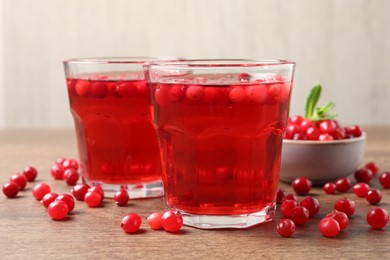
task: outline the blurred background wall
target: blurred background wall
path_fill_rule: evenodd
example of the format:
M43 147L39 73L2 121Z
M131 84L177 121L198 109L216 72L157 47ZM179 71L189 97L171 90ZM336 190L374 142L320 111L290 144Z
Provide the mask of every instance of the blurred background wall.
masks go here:
M321 104L331 100L337 104L335 110L340 114L339 119L346 124L382 125L390 123L389 107L390 98L390 1L385 0L169 0L0 0L0 127L14 128L27 127L73 127L69 109L61 60L77 57L106 56L176 56L194 58L278 58L296 61L297 66L290 114L302 114L307 93L314 84L321 83L324 88Z

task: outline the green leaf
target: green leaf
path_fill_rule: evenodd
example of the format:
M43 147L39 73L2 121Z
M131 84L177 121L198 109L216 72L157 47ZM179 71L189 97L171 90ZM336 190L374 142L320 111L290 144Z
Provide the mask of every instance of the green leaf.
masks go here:
M316 84L312 89L308 97L307 98L305 108L305 118L308 119L312 119L313 115L315 112L315 108L318 101L320 97L321 92L321 88L322 88L320 84ZM318 116L317 114L316 116Z

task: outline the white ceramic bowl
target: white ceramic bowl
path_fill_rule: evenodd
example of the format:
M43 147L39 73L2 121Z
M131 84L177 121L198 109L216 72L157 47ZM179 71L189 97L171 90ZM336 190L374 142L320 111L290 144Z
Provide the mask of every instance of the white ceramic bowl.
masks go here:
M304 176L311 180L314 185L321 185L329 181L333 181L339 178L348 176L356 171L362 164L364 156L366 139L366 135L364 132L361 137L356 138L330 141L311 141L289 140L283 140L283 144L280 175L280 180L287 182L291 182L296 178Z

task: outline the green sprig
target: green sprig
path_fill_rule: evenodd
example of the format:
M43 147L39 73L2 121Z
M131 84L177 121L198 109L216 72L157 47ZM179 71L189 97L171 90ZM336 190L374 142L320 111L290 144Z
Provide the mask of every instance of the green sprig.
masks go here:
M330 110L334 108L336 103L330 102L325 105L320 107L316 107L320 97L322 89L322 87L319 83L312 88L312 89L307 98L306 104L305 107L305 118L308 119L315 121L330 119L336 118L337 114L338 113L330 113Z

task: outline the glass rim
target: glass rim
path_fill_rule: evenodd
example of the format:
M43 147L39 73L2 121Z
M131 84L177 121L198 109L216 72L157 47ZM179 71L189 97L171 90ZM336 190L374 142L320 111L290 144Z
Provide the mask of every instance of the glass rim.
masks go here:
M150 63L155 62L161 61L172 62L177 61L183 59L178 57L177 58L171 57L162 57L140 56L109 56L107 57L95 57L79 58L75 58L67 59L62 62L65 64L80 64L84 65L107 64L144 64L150 62Z
M202 68L229 67L233 68L244 67L264 67L286 65L295 65L296 63L288 60L278 59L183 59L185 60L170 61L158 60L144 63L144 68L169 68L178 67L189 68L187 67L196 68Z

